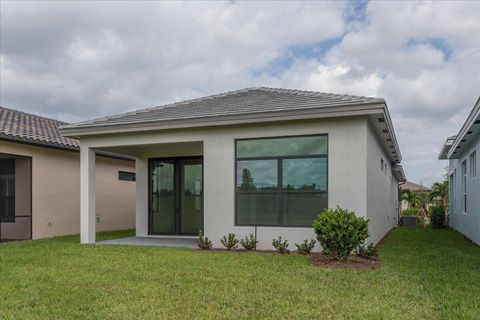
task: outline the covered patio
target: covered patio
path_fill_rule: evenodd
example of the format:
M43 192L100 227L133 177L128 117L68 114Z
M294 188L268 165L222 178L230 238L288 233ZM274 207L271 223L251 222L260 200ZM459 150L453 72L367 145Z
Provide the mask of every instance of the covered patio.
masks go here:
M108 142L97 139L88 143L81 142L81 243L95 243L95 165L95 153L105 153L131 157L135 159L136 201L135 223L136 231L136 237L123 239L104 241L103 244L118 244L187 247L195 247L195 240L190 237L197 234L199 230L203 230L203 141L190 141L176 137L162 137L157 135L154 142L145 137L141 139L121 138L112 137ZM158 238L160 235L173 236L177 237Z

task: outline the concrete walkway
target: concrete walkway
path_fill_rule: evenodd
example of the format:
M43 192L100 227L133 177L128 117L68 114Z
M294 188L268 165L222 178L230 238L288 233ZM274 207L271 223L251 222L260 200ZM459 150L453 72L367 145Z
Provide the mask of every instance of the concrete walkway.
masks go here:
M103 245L105 244L110 245L127 245L150 246L173 247L194 248L198 247L196 239L186 238L172 238L166 237L162 238L158 237L130 237L126 238L99 241L95 243Z

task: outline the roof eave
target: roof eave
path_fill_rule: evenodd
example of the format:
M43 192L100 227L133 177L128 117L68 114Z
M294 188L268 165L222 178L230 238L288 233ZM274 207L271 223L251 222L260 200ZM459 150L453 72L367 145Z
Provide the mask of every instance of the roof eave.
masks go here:
M74 125L61 126L59 129L62 135L67 137L78 138L82 136L102 134L144 131L203 127L254 123L295 120L318 118L366 115L381 113L385 107L385 104L371 104L340 106L304 109L300 110L292 110L261 112L215 116L196 117L180 119L158 120L134 122L128 122L109 124L81 125L82 126Z
M455 152L458 154L457 150L461 148L460 144L467 141L464 141L465 136L470 130L475 123L480 117L480 96L476 103L455 139L450 148L447 154L447 159L454 159L458 156L453 156ZM478 123L475 125L480 125ZM467 145L470 143L468 141Z

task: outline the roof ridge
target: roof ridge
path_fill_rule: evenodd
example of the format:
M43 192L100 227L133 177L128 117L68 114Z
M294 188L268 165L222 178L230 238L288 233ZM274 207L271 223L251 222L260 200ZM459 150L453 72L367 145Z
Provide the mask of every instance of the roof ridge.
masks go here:
M67 125L70 123L59 120L31 113L26 112L19 110L5 107L0 105L0 109L6 110L6 111L29 116L36 118L39 118L58 123L61 125Z
M383 98L367 96L363 96L348 94L340 94L327 92L308 90L295 89L281 88L275 88L263 86L264 87L248 88L249 89L258 89L273 92L277 92L292 93L302 95L308 95L313 94L317 96L325 95L337 97L349 97L366 99L379 99L384 100Z

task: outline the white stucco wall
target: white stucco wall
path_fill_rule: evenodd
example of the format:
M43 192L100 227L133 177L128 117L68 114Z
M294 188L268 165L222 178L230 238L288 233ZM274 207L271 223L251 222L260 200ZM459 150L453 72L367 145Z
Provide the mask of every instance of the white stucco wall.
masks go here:
M369 231L371 235L369 241L375 244L383 238L396 224L398 196L398 182L392 174L391 164L385 152L382 148L375 132L369 123L367 133L367 218L370 220L369 225ZM386 170L381 168L382 159L383 159L384 167L386 163Z
M367 211L367 117L357 117L355 118L341 118L269 124L217 127L202 129L192 129L100 136L90 138L86 137L81 140L82 146L120 152L124 150L137 157L137 218L136 227L138 236L146 236L148 231L148 183L147 164L148 158L169 156L196 155L201 151L204 157L204 232L213 242L215 247L221 247L220 238L229 233L235 233L239 238L254 232L254 227L243 227L234 225L235 168L234 139L246 138L271 137L290 135L328 134L329 142L328 171L328 199L329 207L340 206L356 212L360 216L365 216ZM257 234L260 249L271 249L272 239L281 236L289 241L291 250L295 249L294 243L298 243L315 236L312 228L282 227L258 227ZM172 143L193 143L188 149Z
M463 234L468 238L478 244L480 244L480 156L480 136L478 136L473 143L463 150L458 159L451 159L449 162L449 176L456 171L454 184L450 186L450 208L449 212L450 216L449 221L450 226ZM467 212L464 213L463 206L462 174L461 163L466 159L467 163ZM476 150L477 158L477 176L472 179L470 172L470 154Z

